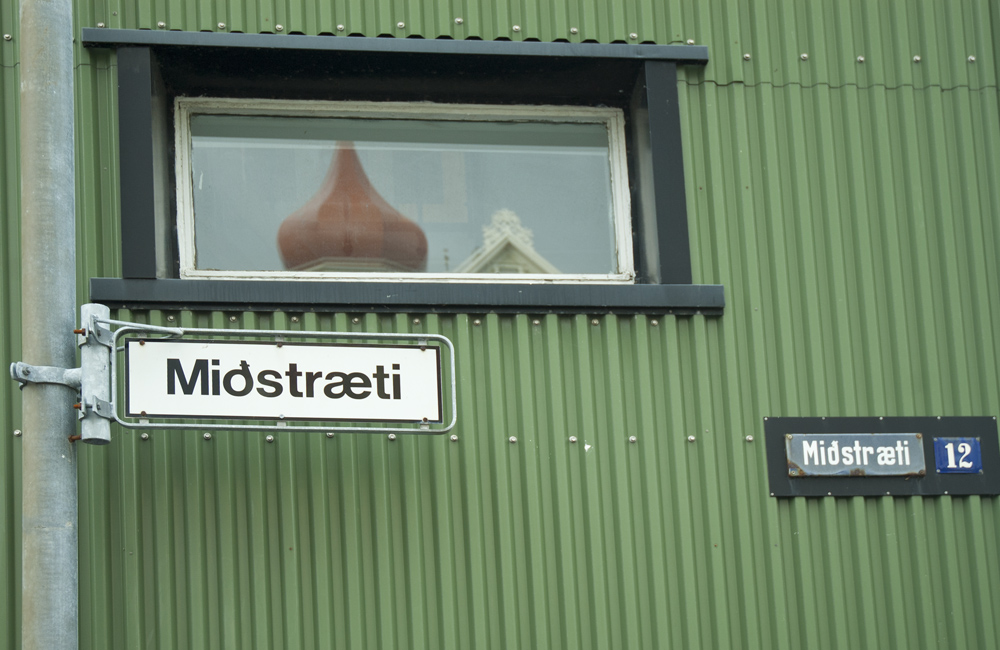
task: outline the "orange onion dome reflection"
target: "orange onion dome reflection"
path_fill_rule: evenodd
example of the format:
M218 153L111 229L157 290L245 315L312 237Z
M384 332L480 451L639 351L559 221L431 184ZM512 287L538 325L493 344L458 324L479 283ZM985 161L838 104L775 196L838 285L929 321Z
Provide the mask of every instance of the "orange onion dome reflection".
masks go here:
M321 271L388 271L418 272L426 270L427 254L427 239L421 228L394 208L375 190L363 168L353 143L340 142L330 167L317 193L304 205L285 219L279 229L277 239L282 260L288 270Z

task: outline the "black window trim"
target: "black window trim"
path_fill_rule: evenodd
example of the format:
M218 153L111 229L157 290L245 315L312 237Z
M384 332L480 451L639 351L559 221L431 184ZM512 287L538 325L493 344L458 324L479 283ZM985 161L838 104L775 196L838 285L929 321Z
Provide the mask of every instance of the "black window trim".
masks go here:
M84 28L82 41L87 48L118 48L122 278L91 278L90 299L113 307L171 309L248 309L448 312L685 313L721 314L725 303L722 285L692 285L677 85L677 65L704 65L708 58L707 46L438 40L102 29ZM173 200L164 195L162 164L154 146L154 95L159 89L157 51L184 51L210 57L216 48L232 51L268 51L279 56L320 51L351 57L398 55L405 57L475 56L488 65L504 65L514 60L542 67L573 61L632 66L637 70L629 101L633 112L645 118L631 120L632 139L646 143L643 177L653 184L652 205L645 205L633 189L633 214L636 284L388 282L175 279L162 277L164 251L157 250L155 213ZM639 171L638 153L630 152L630 178Z

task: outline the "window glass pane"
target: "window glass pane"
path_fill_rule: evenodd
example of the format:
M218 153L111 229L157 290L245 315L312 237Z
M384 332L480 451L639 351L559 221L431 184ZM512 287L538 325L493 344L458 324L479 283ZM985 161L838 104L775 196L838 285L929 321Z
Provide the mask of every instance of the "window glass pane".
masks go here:
M202 270L262 271L371 271L376 272L617 274L607 126L602 123L560 123L540 121L492 122L421 119L372 119L275 116L195 115L191 119L191 159L196 267Z

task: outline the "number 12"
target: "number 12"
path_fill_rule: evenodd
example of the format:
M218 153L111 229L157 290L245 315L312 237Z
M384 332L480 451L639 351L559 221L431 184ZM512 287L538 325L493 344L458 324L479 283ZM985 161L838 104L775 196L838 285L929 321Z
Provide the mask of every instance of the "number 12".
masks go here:
M955 469L959 468L964 469L973 467L972 461L965 460L972 453L972 446L966 442L958 443L958 452L961 456L956 465L955 450L955 444L950 442L944 445L947 455L948 464L946 468Z

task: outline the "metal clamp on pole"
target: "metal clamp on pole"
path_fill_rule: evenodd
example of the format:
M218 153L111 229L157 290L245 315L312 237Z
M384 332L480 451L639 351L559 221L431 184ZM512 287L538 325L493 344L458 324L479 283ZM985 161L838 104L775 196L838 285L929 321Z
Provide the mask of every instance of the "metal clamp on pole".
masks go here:
M108 320L111 312L107 306L95 304L86 304L81 307L81 319L83 328L75 331L81 351L81 368L68 369L46 366L35 366L22 362L11 363L10 370L11 378L21 383L21 389L27 384L55 384L67 386L80 392L79 415L81 422L81 440L91 444L106 444L110 442L110 424L114 417L114 410L111 400L111 361L113 334L102 322Z
M108 444L110 440L110 428L114 410L111 404L111 356L113 352L113 334L107 326L98 321L110 318L110 310L107 306L96 304L86 304L81 307L81 324L85 331L78 336L78 344L81 350L81 438L84 442L92 444Z

